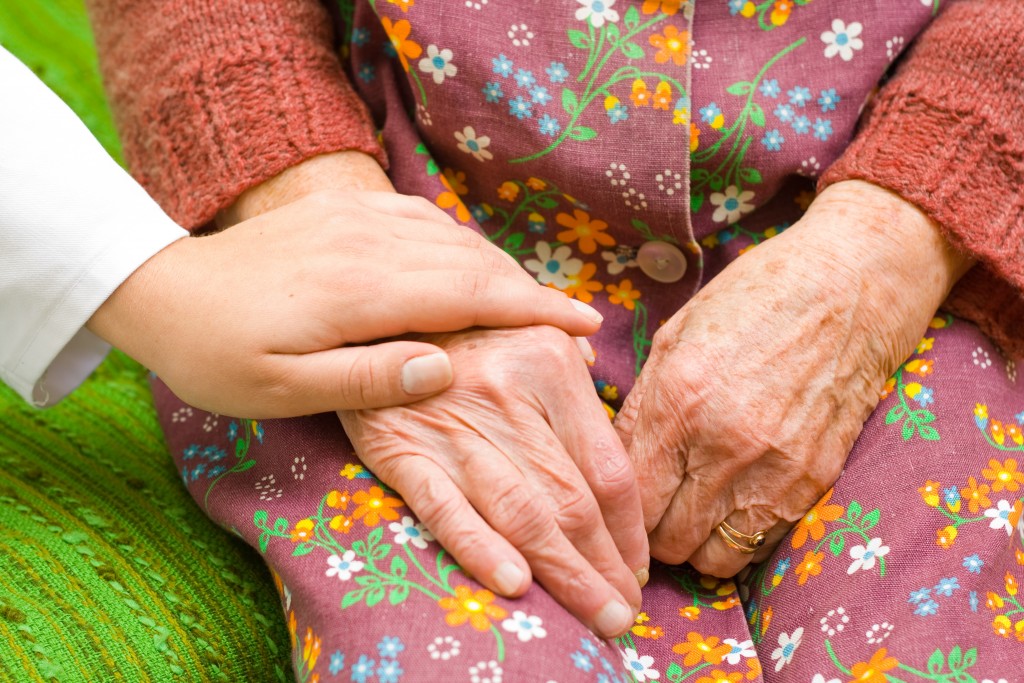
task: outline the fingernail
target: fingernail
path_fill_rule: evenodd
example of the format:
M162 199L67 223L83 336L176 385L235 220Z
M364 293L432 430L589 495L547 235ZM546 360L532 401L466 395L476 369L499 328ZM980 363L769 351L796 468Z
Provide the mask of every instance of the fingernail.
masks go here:
M574 337L575 341L585 361L589 364L593 364L596 360L596 356L590 343L584 337Z
M633 612L625 605L617 601L613 600L605 604L595 617L595 625L602 636L609 637L615 637L625 632L634 621Z
M640 587L642 588L648 583L649 579L649 569L645 567L634 572L634 576L635 576Z
M596 323L601 323L604 318L597 310L587 304L575 299L570 299L570 302L575 309Z
M512 595L519 589L522 584L524 576L524 572L515 564L506 561L501 563L498 567L493 576L493 581L495 586L499 592L505 595Z
M452 366L446 353L434 353L410 359L403 365L401 381L403 390L407 393L412 395L431 393L439 391L450 385L453 378Z

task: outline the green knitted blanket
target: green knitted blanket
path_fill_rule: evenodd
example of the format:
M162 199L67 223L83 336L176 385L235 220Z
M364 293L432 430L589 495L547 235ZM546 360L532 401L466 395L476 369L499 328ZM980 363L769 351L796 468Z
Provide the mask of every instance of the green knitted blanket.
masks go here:
M188 497L172 464L155 417L144 370L123 355L113 354L87 383L61 405L43 412L27 406L5 386L0 390L0 681L282 681L290 679L288 638L273 585L262 561L239 541L213 526ZM27 63L74 109L115 157L120 151L100 86L90 33L81 0L3 0L0 4L0 43Z

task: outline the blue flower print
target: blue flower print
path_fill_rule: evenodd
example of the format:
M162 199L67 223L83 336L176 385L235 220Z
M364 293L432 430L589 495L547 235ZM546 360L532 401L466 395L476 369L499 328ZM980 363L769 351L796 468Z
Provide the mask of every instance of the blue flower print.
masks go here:
M368 83L374 80L376 75L374 66L369 63L364 63L357 72L357 76L363 81Z
M186 460L191 459L196 456L200 453L200 447L196 444L192 444L183 450L183 458Z
M831 120L825 120L818 118L813 125L814 133L814 137L823 141L827 141L831 136L833 132Z
M617 678L617 671L607 659L601 656L600 660L602 667L608 675L614 678Z
M202 458L206 459L212 462L216 462L226 458L226 452L222 449L214 445L210 445L205 447L202 454Z
M370 35L368 28L354 28L351 34L351 43L356 46L361 46L366 44L369 41Z
M207 476L208 479L216 477L228 470L225 466L221 465L216 465L208 471Z
M536 79L532 72L532 71L520 68L516 73L514 78L518 86L524 88L529 88L536 84Z
M545 86L536 85L530 89L530 94L532 101L543 106L547 104L551 101L552 97Z
M478 223L482 223L488 220L492 216L483 205L475 204L468 207L472 216Z
M801 115L793 119L791 126L794 132L799 135L807 134L810 130L810 120L805 116Z
M1015 419L1018 423L1019 425L1024 426L1024 411L1021 412L1015 415Z
M503 54L499 54L499 56L492 59L493 72L503 77L509 77L512 73L514 63Z
M542 134L554 137L561 129L561 126L556 119L547 114L545 114L539 121L539 129Z
M581 637L580 641L580 645L583 650L593 657L597 657L599 653L597 648L589 639Z
M951 597L954 591L960 588L957 577L952 577L950 578L942 578L934 588L935 594L947 597Z
M977 613L979 604L979 599L976 591L971 591L969 594L969 605L972 612Z
M509 101L509 113L519 119L532 117L532 103L519 96L518 96L514 99Z
M406 648L398 637L394 637L384 636L381 641L377 644L378 653L381 658L394 658Z
M952 507L961 501L960 491L954 486L942 490L944 501L948 506Z
M382 660L377 670L377 676L381 683L397 683L404 672L396 660Z
M842 99L837 93L835 88L824 90L822 90L820 96L817 100L822 112L834 111L837 105Z
M778 151L781 149L781 145L785 142L785 138L781 134L778 129L774 129L767 132L760 142L762 143L768 151Z
M233 440L237 437L238 433L238 426L236 422L233 421L229 424L227 436L228 440Z
M330 657L329 670L330 674L336 675L344 669L344 654L339 651L334 652Z
M627 120L629 117L628 110L622 103L618 103L606 111L609 119L612 124Z
M914 398L914 400L918 402L921 407L925 407L934 402L934 393L932 389L928 387L922 387ZM814 137L818 137L817 131ZM829 133L831 133L831 129L829 126ZM828 138L820 138L824 140ZM817 123L816 125L816 132L817 130Z
M930 599L919 604L918 604L914 611L914 614L920 616L931 616L937 613L938 609L938 603Z
M252 428L256 437L258 442L261 444L263 443L264 431L262 424L258 422L254 422Z
M198 480L202 473L206 472L206 463L200 463L193 469L191 475L191 479L193 482Z
M365 683L368 679L374 675L373 667L376 662L363 654L355 665L351 668L351 680L355 683Z
M579 651L575 651L570 656L573 661L574 666L579 669L588 672L593 669L593 664L587 655Z
M779 103L776 107L774 111L775 116L781 121L785 123L791 122L795 115L795 111L791 105L783 103Z
M723 113L716 103L712 102L698 110L703 122L711 124L716 118Z
M809 88L800 86L796 86L787 92L790 103L794 105L794 106L803 107L811 100L811 93Z
M984 565L983 561L978 554L975 553L964 558L962 566L970 573L976 574L980 574L981 570Z
M926 588L922 588L918 590L911 592L908 602L915 604L920 603L924 601L929 599L930 595L930 589Z
M560 62L552 62L550 66L545 69L552 83L562 83L568 78L569 74L564 64Z
M497 103L505 96L499 82L487 82L482 92L485 94L485 98L488 103Z
M764 80L759 87L759 91L766 97L777 98L781 93L781 89L776 79Z

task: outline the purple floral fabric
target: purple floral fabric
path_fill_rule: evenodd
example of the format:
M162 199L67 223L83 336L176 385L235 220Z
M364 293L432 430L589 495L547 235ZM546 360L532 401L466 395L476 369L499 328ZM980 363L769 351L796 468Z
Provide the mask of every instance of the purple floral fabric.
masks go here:
M1024 397L1015 365L971 324L939 314L913 354L880 391L881 398L835 487L797 525L772 558L733 582L702 577L686 567L655 566L634 629L615 643L599 641L536 586L519 601L497 598L463 573L395 493L362 468L335 416L225 423L181 403L158 382L154 387L169 443L187 486L211 517L260 551L274 571L293 638L295 675L299 681L556 681L659 681L709 683L749 681L1013 681L1024 636L1024 607L1017 596L1024 569L1021 454L1024 450ZM546 0L540 3L491 0L373 0L338 6L346 57L363 96L381 123L397 189L428 198L514 256L540 281L599 308L607 320L594 341L594 385L613 415L644 364L655 330L726 264L795 222L813 198L814 180L847 146L862 106L891 64L940 9L938 0L837 1L821 0ZM676 264L669 279L643 257L651 244Z

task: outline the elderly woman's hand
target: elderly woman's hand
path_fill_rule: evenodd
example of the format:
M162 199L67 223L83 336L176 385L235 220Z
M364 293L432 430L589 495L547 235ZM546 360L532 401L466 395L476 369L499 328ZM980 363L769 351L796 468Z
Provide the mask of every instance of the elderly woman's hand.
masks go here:
M796 225L733 262L657 332L649 361L616 422L638 474L653 557L669 563L691 562L699 571L720 576L733 576L751 560L761 561L838 478L847 456L878 399L884 381L917 344L939 304L970 263L952 251L936 227L920 210L885 190L860 181L846 181L825 190ZM767 529L766 544L754 555L730 547L715 529L723 521L744 535Z
M638 489L630 461L596 395L578 345L566 334L549 326L502 330L480 330L421 338L446 349L456 370L455 381L445 393L405 407L338 413L361 459L382 480L398 491L435 537L473 577L497 592L510 596L522 594L529 587L531 571L548 592L593 630L606 638L620 635L630 627L641 602L638 580L645 581L649 559Z

